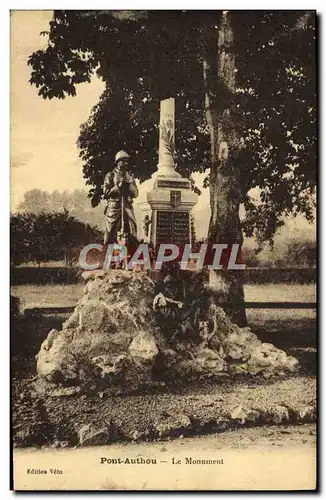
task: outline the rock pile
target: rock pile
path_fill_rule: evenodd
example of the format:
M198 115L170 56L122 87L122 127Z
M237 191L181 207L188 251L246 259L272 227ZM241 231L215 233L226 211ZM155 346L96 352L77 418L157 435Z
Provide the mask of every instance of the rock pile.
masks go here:
M154 283L145 272L132 272L121 270L111 270L96 277L92 277L86 282L83 295L69 319L63 325L61 331L52 330L42 345L37 357L37 373L42 380L50 383L108 392L112 394L126 393L165 380L180 378L242 374L270 376L295 371L298 365L297 360L270 344L262 343L249 328L240 328L231 322L216 302L213 291L208 288L196 277L193 288L182 297L167 287L167 294L158 293Z

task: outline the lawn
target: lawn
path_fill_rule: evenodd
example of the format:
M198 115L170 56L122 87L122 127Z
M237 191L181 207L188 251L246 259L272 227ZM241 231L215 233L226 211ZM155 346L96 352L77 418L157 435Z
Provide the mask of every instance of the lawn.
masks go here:
M21 303L21 309L39 307L61 307L74 306L82 295L83 291L83 285L61 285L58 284L54 285L15 285L11 287L11 293L20 299Z
M246 301L250 301L287 302L316 302L316 284L273 284L269 284L245 285L245 297Z
M20 299L22 308L74 306L82 295L83 285L79 284L77 285L16 285L11 287L11 293ZM264 284L260 285L245 285L245 299L248 301L267 301L271 302L275 301L280 302L284 301L309 302L314 302L316 299L316 288L315 284L307 284L303 285L297 284ZM309 311L301 310L305 315Z
M316 315L316 311L309 309L247 309L247 318L249 323L254 329L283 330L301 331L308 329L315 329ZM316 302L316 284L281 284L272 284L250 285L245 285L245 297L246 301L261 302Z

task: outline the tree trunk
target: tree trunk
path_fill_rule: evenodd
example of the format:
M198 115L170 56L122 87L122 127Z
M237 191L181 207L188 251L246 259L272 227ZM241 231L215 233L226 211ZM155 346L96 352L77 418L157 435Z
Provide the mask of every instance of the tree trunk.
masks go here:
M228 12L223 12L218 30L217 51L217 58L211 53L212 37L208 36L204 45L203 75L205 84L205 108L207 122L210 130L211 144L210 195L211 214L208 238L210 243L231 244L239 244L239 252L243 242L243 238L239 214L239 210L241 199L241 190L238 173L235 168L232 160L239 150L240 142L232 117L235 98L235 57L233 47L233 33ZM242 327L247 324L244 304L243 275L244 271L233 271L225 269L221 271L210 271L210 283L220 291L223 301L227 304L225 309L233 321Z

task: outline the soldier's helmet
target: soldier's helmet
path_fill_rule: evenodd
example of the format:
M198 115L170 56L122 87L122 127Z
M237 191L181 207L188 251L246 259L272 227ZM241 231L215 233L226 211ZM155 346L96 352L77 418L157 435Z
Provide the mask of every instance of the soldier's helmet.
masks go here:
M115 159L115 163L116 163L120 160L125 158L129 159L130 157L127 152L126 152L122 150L121 150L116 154Z

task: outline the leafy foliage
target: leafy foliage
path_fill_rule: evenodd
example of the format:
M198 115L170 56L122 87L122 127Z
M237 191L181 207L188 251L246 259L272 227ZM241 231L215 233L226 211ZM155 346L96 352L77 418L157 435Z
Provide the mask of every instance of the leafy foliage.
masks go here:
M258 18L256 13L247 11L233 16L237 37L236 41L237 61L237 81L242 98L239 104L242 114L242 131L247 147L238 158L238 168L242 170L242 182L245 193L254 187L260 188L260 203L254 205L248 196L244 199L247 216L244 222L244 228L248 237L255 233L261 241L265 239L270 240L278 228L284 224L284 215L293 215L304 214L309 221L313 221L314 191L316 183L316 101L315 20L313 15L306 12L261 12Z
M21 263L32 259L33 251L32 247L33 245L33 240L31 236L36 218L35 214L27 213L18 213L11 216L10 221L10 237L11 245L10 260L11 264L17 265Z
M302 241L300 240L294 240L289 243L287 248L284 260L281 264L285 267L284 264L287 265L305 267L315 267L317 254L316 242L307 240Z
M316 267L316 260L317 254L316 243L314 240L305 238L301 239L292 237L285 241L277 241L272 249L267 247L263 251L259 251L259 249L249 248L244 245L242 248L242 261L249 267L261 267L288 268L292 268L296 267L301 268L312 268Z
M79 249L83 246L95 241L102 241L102 233L96 228L82 222L69 215L67 211L59 213L50 213L42 212L38 215L30 213L18 213L11 216L11 264L16 265L30 261L41 262L51 260L65 260L66 264L70 265Z
M29 212L38 215L42 212L51 213L63 212L64 210L68 211L70 215L83 222L94 226L101 225L103 217L103 207L92 208L86 190L77 190L69 191L65 190L61 192L57 191L57 190L50 192L38 189L33 189L25 192L23 201L19 204L18 209L20 211Z
M254 249L246 247L243 246L241 250L242 258L242 262L248 267L258 267L260 262L259 261L259 257L257 253Z
M93 205L97 205L101 199L104 174L113 167L114 154L121 148L134 152L134 173L141 180L149 177L156 168L158 135L159 100L171 96L176 97L176 128L177 132L176 159L179 172L188 176L195 171L204 172L209 166L209 135L204 111L203 50L203 39L208 40L208 50L213 58L217 50L217 27L222 13L218 11L55 11L50 25L47 48L30 55L29 63L32 67L31 83L37 86L42 97L47 98L75 95L77 83L90 81L93 71L106 82L106 88L86 123L81 128L79 144L85 178ZM235 38L237 90L232 101L232 126L236 127L246 146L233 160L235 170L239 176L246 213L243 228L248 236L255 235L260 242L273 240L274 234L283 223L283 215L303 214L311 221L313 216L316 171L315 20L313 12L285 11L233 11L231 17ZM217 101L228 98L226 88L212 75L209 80L209 95ZM249 196L253 188L260 188L260 199L258 203Z

